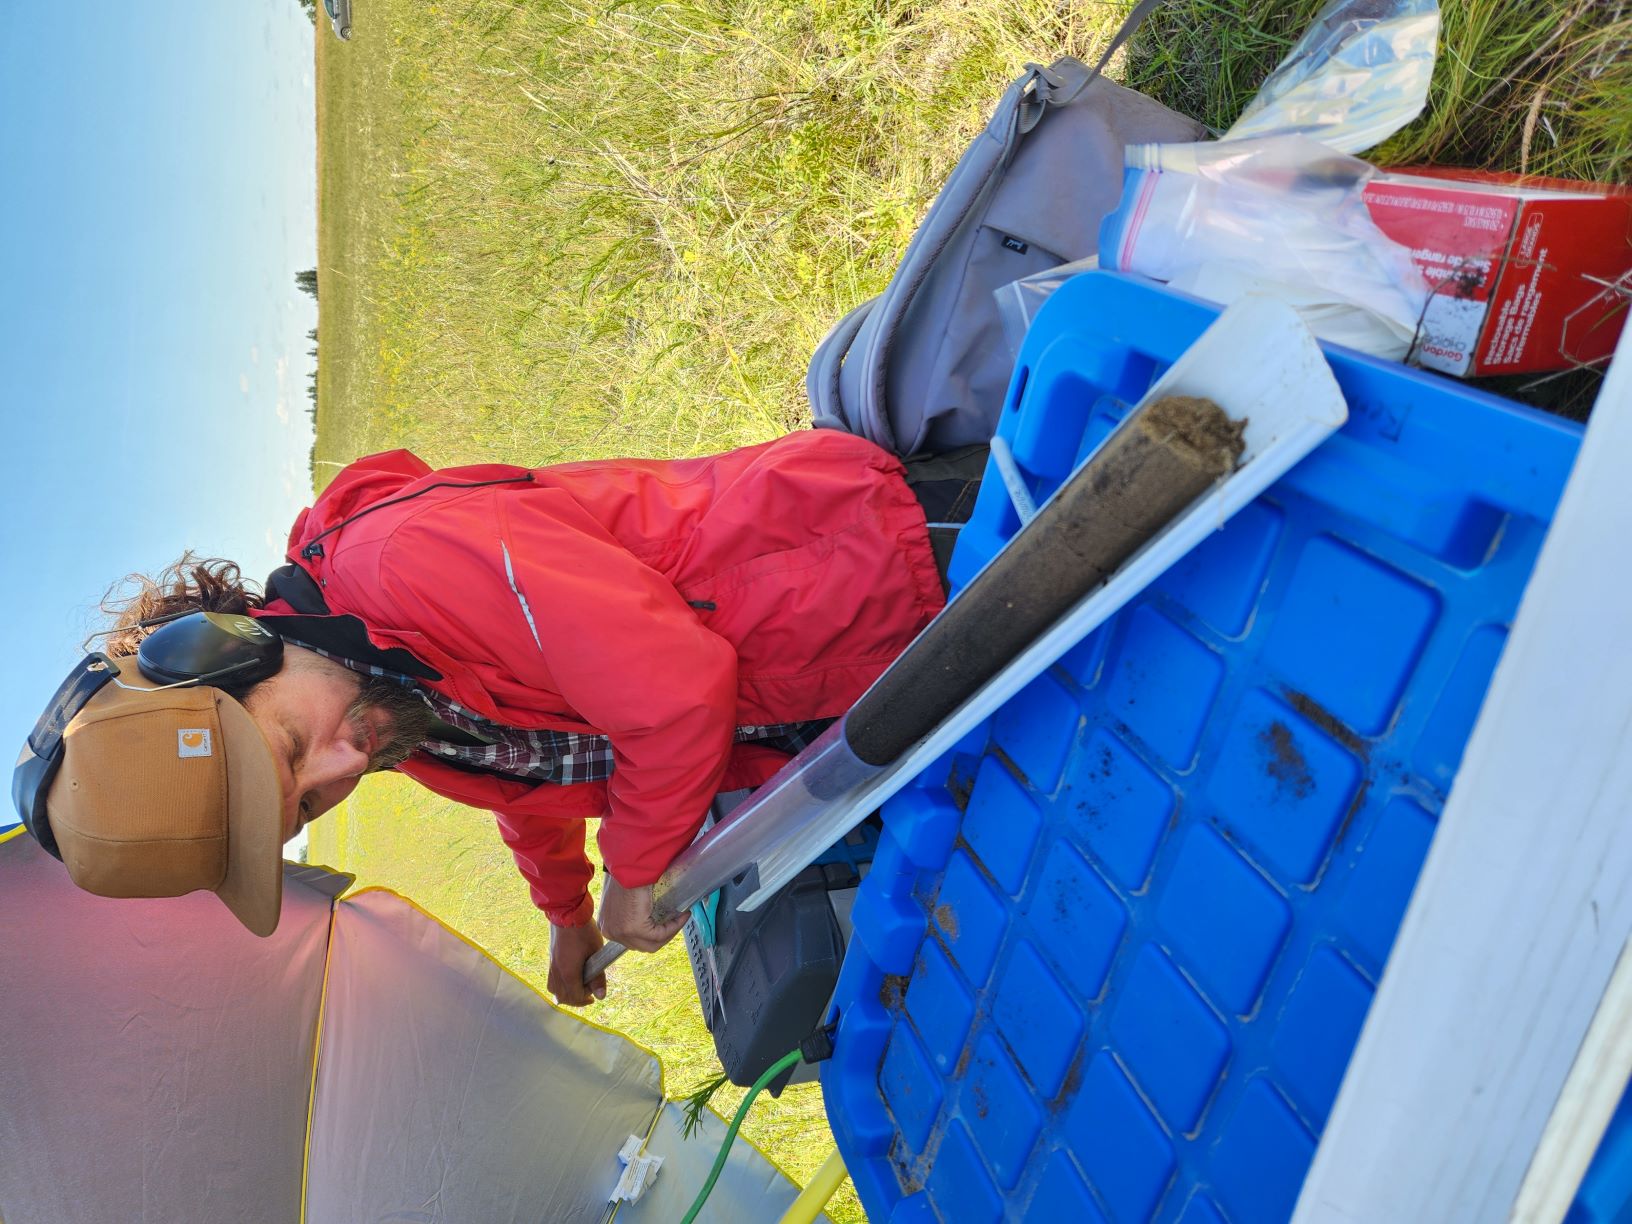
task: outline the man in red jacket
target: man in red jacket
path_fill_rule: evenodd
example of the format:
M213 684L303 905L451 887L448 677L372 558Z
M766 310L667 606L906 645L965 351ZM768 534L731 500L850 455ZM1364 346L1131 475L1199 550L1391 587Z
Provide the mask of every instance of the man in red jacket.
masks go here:
M538 469L486 465L434 471L405 450L372 456L348 465L290 531L286 567L272 576L263 601L217 569L175 569L126 608L124 624L192 606L246 612L276 629L286 645L283 670L241 696L271 750L281 783L284 840L348 795L363 771L394 766L444 797L491 809L538 906L553 924L549 989L564 1004L604 997L604 978L585 988L582 967L607 936L639 950L656 950L684 923L654 924L650 886L695 835L716 792L761 784L827 721L843 713L943 605L943 588L923 509L900 461L867 441L834 431L811 431L706 459L577 463ZM602 818L599 840L607 870L598 925L591 909L584 821ZM929 471L965 505L943 517L963 518L974 485L967 467ZM111 652L133 652L142 630L132 630Z

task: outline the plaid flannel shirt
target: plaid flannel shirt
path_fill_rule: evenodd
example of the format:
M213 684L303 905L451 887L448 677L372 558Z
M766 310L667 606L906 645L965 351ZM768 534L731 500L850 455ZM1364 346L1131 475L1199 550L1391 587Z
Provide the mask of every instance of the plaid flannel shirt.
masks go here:
M562 785L607 779L613 774L614 754L610 738L601 734L513 728L487 719L459 703L421 685L409 677L374 664L349 659L286 636L288 642L323 656L357 673L381 677L413 690L442 722L489 743L466 745L439 739L422 740L418 750L460 766L530 782ZM793 755L816 739L832 720L737 727L733 742L759 742Z

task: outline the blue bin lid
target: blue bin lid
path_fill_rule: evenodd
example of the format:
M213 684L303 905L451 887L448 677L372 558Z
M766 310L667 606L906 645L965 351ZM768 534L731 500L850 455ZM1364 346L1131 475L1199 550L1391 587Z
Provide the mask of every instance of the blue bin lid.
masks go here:
M1347 426L886 805L884 838L854 909L855 930L835 1000L841 1018L836 1055L821 1073L829 1120L870 1219L1277 1221L1290 1216L1520 598L1579 444L1579 427L1436 377L1331 347L1326 352L1351 410ZM1021 352L999 430L1041 502L1216 316L1215 309L1136 279L1098 271L1069 280L1039 314ZM987 480L953 561L953 582L966 582L1019 526L1000 481Z

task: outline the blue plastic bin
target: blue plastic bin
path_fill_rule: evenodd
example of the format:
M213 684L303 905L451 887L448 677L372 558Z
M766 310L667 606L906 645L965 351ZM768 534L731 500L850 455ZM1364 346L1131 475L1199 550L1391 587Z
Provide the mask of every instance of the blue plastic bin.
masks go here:
M838 989L838 1051L821 1075L830 1123L871 1220L1283 1222L1292 1211L1525 584L1578 447L1580 428L1444 380L1333 348L1327 352L1352 414L1347 426L885 806L885 837L854 909L855 930ZM1215 309L1124 276L1091 272L1063 285L1036 320L1022 350L999 428L1040 502L1217 315ZM1019 525L1001 482L990 479L954 556L953 581L966 581Z
M1583 1178L1575 1200L1565 1217L1564 1224L1632 1224L1632 1093L1624 1095L1603 1136L1595 1156Z

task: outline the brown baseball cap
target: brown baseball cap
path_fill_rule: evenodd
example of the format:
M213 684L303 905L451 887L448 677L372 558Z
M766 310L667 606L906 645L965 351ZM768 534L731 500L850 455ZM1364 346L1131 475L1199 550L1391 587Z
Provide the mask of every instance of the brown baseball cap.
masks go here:
M243 704L212 687L132 688L115 683L104 687L70 722L64 732L62 763L47 796L51 826L71 879L86 891L109 897L171 897L202 889L212 890L245 927L258 936L272 935L281 913L281 786L271 749ZM144 684L129 667L121 678L128 684Z

